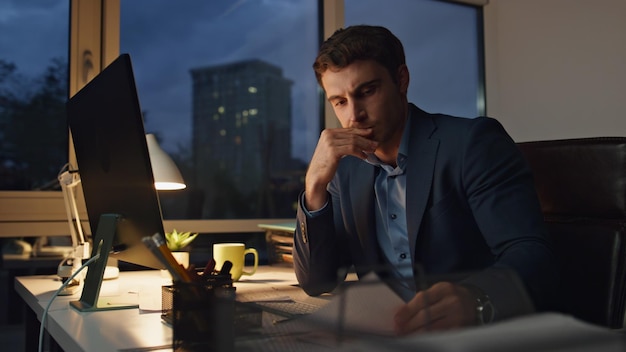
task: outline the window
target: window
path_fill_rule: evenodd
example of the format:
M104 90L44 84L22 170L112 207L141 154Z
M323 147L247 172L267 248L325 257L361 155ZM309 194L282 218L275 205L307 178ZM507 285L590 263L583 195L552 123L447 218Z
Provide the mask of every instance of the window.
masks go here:
M320 129L320 102L317 85L311 66L319 45L317 1L207 1L179 2L168 0L123 0L121 4L120 51L131 55L147 133L154 133L162 146L176 161L188 186L186 190L159 194L165 219L209 219L294 218L297 194L303 187L303 175L316 144Z
M251 0L195 1L181 2L170 0L36 0L2 2L0 6L0 48L10 48L0 53L0 190L45 188L49 182L54 182L59 169L67 160L67 132L65 126L64 102L67 96L67 58L70 51L70 94L76 91L121 52L131 53L147 131L156 134L165 150L175 158L189 186L186 191L160 194L165 221L180 228L202 232L249 232L258 230L257 224L272 218L293 219L296 194L302 187L302 178L322 127L321 120L329 126L336 122L328 106L321 112L322 99L311 68L319 43L322 22L325 37L344 24L368 23L386 25L404 41L411 74L410 99L425 110L470 117L483 113L482 62L482 9L464 3L484 5L486 0L435 1L431 0ZM67 43L70 19L72 24L71 47ZM59 222L65 216L59 205ZM32 108L19 112L15 106ZM21 210L36 212L30 205Z
M484 108L482 44L482 9L479 7L435 0L345 0L345 25L362 24L381 25L387 27L403 42L410 75L409 100L424 110L435 113L444 113L464 117L475 117L484 114Z
M67 83L67 64L69 17L69 2L65 0L20 2L16 1L3 2L0 6L0 60L0 190L11 190L56 189L56 177L68 158L68 135L65 122L65 102L68 96Z

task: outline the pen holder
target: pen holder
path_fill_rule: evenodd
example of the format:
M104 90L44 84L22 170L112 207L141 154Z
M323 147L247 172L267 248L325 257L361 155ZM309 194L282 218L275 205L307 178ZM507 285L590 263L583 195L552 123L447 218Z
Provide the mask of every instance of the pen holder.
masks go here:
M235 291L229 274L227 278L222 275L214 275L211 280L190 283L176 282L170 286L163 286L162 291L162 318L173 326L173 351L234 351L234 313Z

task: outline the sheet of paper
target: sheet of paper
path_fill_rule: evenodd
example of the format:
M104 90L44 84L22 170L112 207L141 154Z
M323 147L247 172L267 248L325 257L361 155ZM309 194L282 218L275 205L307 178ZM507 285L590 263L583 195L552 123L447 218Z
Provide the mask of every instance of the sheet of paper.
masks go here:
M374 274L370 274L357 283L347 286L344 291L337 294L330 303L306 318L313 323L338 331L373 334L388 336L393 335L393 317L397 308L404 303L402 299Z
M399 338L378 338L365 336L361 338L353 340L348 344L344 344L345 350L356 351L399 351L410 350L446 352L497 352L501 351L516 352L534 351L553 352L585 352L589 351L620 352L626 351L626 335L609 329L584 322L567 315L559 313L544 313L518 317L484 326L463 328L442 332L436 332L412 335Z

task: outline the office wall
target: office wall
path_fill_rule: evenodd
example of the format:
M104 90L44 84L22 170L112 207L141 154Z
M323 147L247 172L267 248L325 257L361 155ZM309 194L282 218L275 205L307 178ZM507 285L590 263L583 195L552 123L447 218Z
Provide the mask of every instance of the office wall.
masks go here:
M598 136L626 136L626 0L491 0L485 8L486 79L487 91L487 114L500 120L516 141L523 141Z

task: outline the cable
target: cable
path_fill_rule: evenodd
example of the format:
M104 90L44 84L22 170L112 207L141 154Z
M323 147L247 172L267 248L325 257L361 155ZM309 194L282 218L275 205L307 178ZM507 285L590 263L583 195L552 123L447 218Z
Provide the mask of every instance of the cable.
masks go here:
M97 253L87 261L62 284L59 288L53 295L47 305L42 314L40 329L39 334L39 338L38 351L42 352L43 346L43 338L46 318L50 307L53 301L66 286L86 267L100 258L100 252L102 244L102 241L100 241Z

